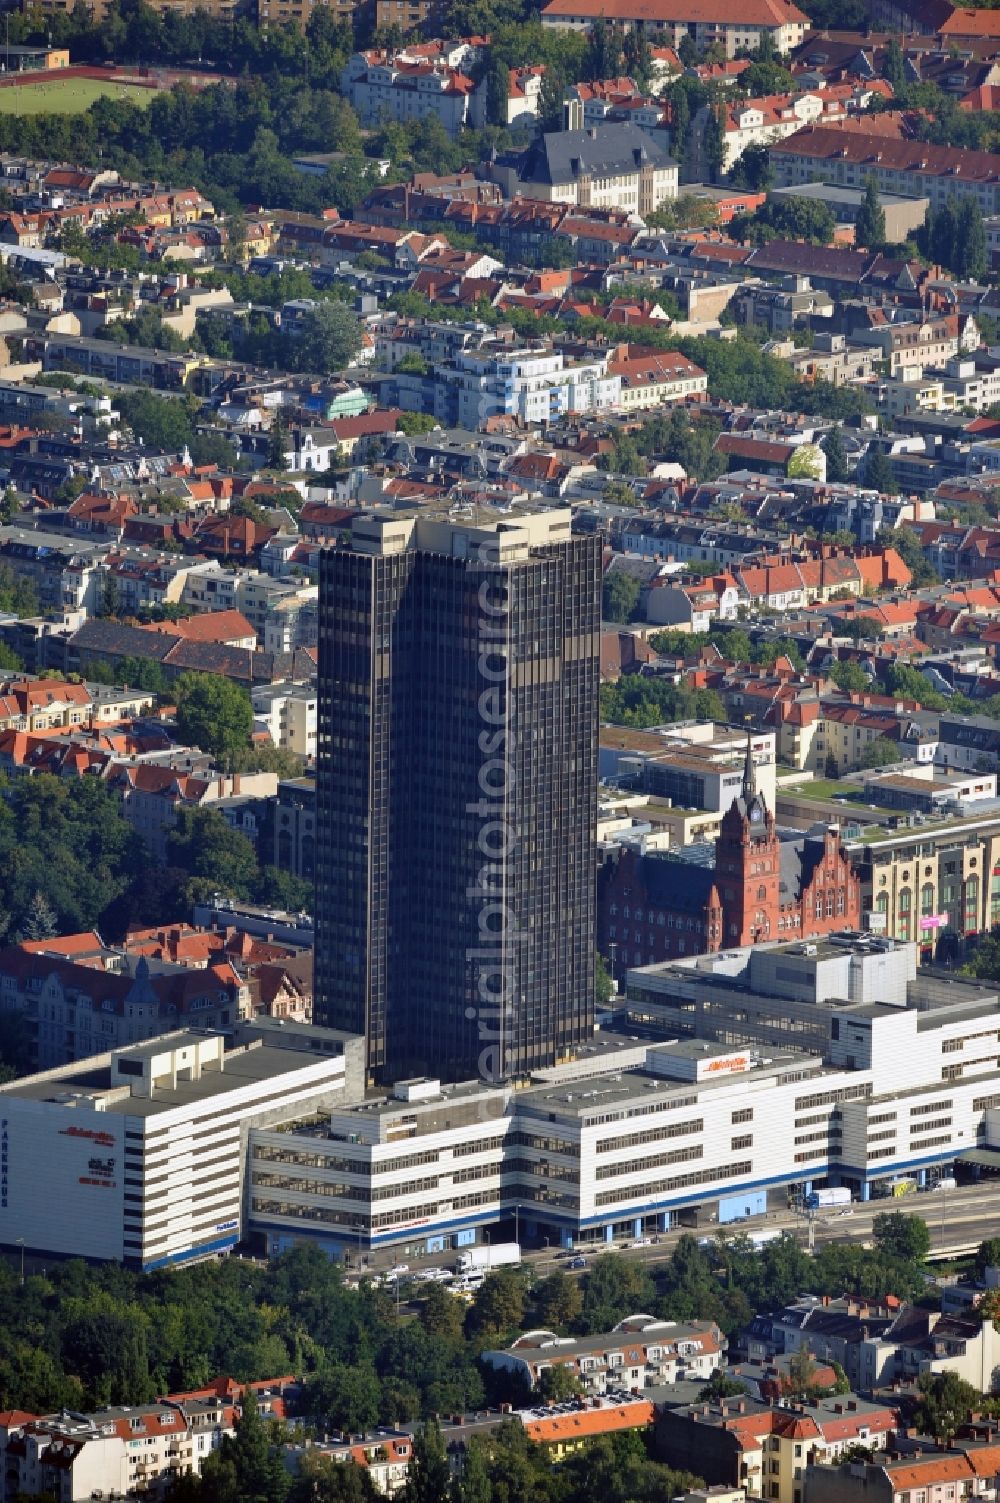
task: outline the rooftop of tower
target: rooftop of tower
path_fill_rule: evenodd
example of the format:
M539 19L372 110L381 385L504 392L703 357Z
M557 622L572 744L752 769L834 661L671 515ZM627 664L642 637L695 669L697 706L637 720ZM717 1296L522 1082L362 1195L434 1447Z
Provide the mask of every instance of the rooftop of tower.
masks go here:
M571 540L571 510L565 507L539 508L536 502L510 502L500 507L466 504L398 510L388 508L362 512L352 520L350 547L356 552L385 556L414 550L489 563L509 563L529 556L533 549Z

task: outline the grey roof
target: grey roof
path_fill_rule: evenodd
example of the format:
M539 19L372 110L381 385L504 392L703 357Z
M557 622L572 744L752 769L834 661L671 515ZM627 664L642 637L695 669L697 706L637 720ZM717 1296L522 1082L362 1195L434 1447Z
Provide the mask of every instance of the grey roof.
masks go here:
M527 151L519 172L521 181L556 184L574 181L584 175L614 176L633 172L641 165L661 170L678 165L646 132L631 124L605 124L586 129L544 133Z

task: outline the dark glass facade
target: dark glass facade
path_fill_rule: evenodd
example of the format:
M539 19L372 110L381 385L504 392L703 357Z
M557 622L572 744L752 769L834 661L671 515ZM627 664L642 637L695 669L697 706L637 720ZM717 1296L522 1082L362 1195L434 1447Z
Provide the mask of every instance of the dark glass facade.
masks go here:
M423 547L419 531L404 550L383 553L341 548L324 554L321 573L315 1010L317 1022L367 1035L369 1072L377 1078L507 1079L556 1062L590 1034L593 1016L595 867L600 601L600 538L571 536L483 558L471 540L469 556Z

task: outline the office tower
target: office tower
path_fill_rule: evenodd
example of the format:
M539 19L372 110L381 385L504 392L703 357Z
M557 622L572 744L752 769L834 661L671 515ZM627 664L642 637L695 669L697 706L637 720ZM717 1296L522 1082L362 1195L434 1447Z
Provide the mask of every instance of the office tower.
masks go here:
M571 536L569 510L463 508L461 512L364 514L355 518L349 543L324 554L321 570L316 895L316 1020L367 1035L369 1073L376 1078L511 1079L564 1058L590 1031L593 1017L595 845L600 615L600 539Z

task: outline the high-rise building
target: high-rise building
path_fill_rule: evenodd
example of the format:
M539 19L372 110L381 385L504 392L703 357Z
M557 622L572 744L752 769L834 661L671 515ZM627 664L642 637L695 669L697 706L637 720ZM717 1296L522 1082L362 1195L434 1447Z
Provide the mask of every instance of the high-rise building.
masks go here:
M594 987L594 906L600 604L600 539L571 535L569 511L466 509L449 513L368 513L355 518L349 543L325 554L321 570L316 895L316 1021L364 1033L372 1076L510 1079L564 1058L591 1031Z

